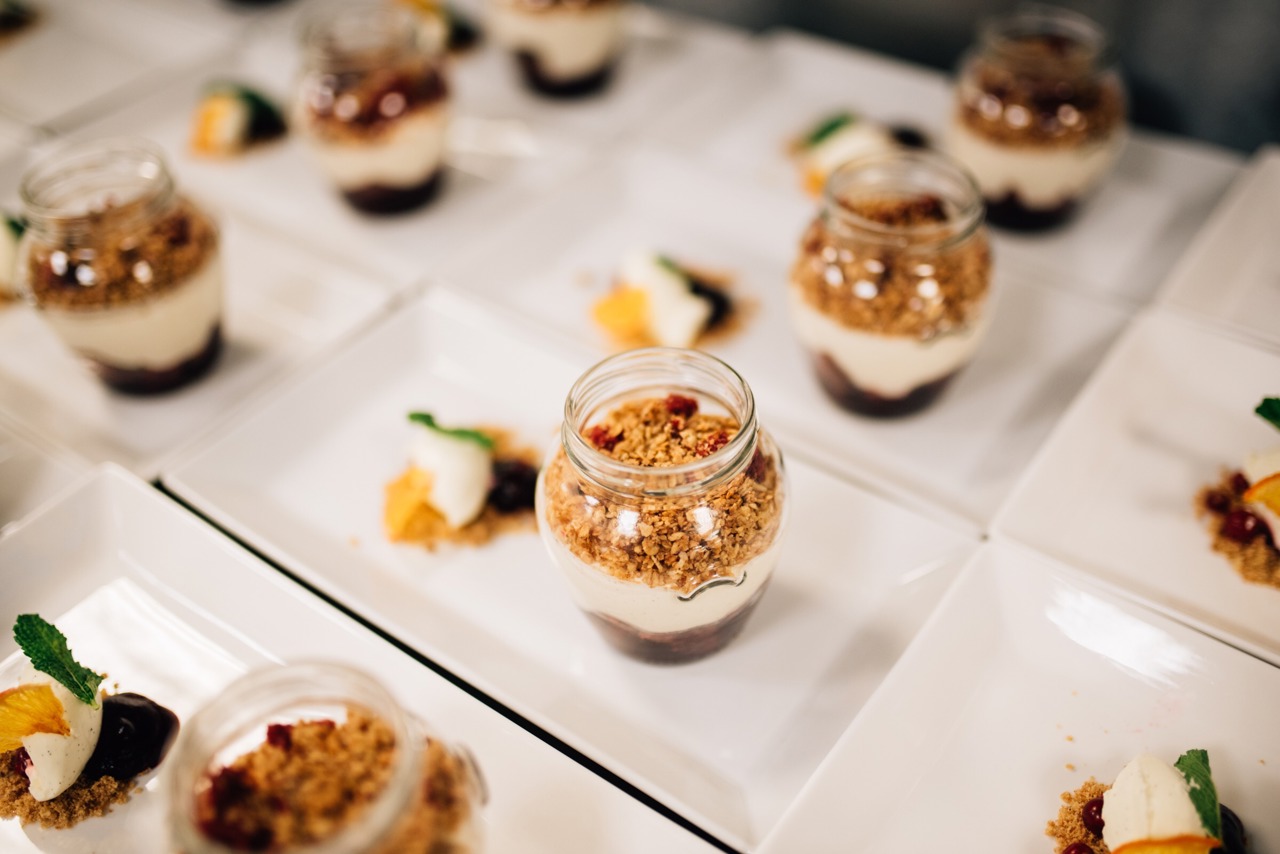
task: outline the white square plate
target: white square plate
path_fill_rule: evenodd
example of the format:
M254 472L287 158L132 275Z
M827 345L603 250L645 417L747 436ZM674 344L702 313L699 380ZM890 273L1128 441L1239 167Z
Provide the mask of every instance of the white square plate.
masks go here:
M632 662L610 649L575 607L535 533L511 535L482 548L429 552L386 542L382 523L383 487L403 470L413 429L405 413L425 408L449 423L507 424L529 443L546 447L555 438L567 389L590 361L563 357L531 345L526 333L442 289L378 327L334 360L288 389L199 457L164 475L165 484L189 502L339 600L624 777L731 845L748 849L776 819L918 627L975 541L790 459L791 526L780 567L758 612L737 643L706 661L673 669Z
M88 469L88 463L71 453L27 432L0 414L0 494L0 532L67 486Z
M1280 671L1102 590L1070 571L1024 549L998 544L985 546L834 750L759 854L818 854L859 851L1051 854L1052 841L1043 834L1046 822L1057 817L1060 792L1073 790L1091 776L1109 783L1131 758L1149 751L1172 763L1185 749L1207 748L1221 799L1242 818L1256 853L1280 851L1280 817L1274 808L1280 787L1280 738L1272 720L1280 701Z
M788 142L826 115L847 109L887 124L906 124L924 131L935 145L942 145L952 106L950 80L941 73L794 32L778 31L767 40L756 75L744 77L738 87L717 99L733 108L686 111L658 131L657 136L703 158L708 163L797 196L803 196L798 175L786 152ZM1019 260L1036 271L1037 278L1130 301L1147 301L1239 168L1239 156L1211 146L1136 133L1112 176L1072 223L1056 232L1029 236L996 230L996 247L1002 258Z
M159 397L132 397L109 392L68 350L32 309L21 303L0 308L0 409L32 430L66 445L92 461L115 460L147 478L154 476L162 460L192 445L286 370L319 353L367 323L391 301L391 291L313 249L303 249L240 220L226 217L221 218L226 285L223 355L210 374L193 385Z
M459 255L444 274L459 287L484 296L604 354L609 345L589 315L592 303L606 292L626 251L646 246L700 267L730 272L749 309L747 327L706 347L744 374L776 433L797 442L800 451L911 500L983 527L1128 317L1128 310L1071 292L1042 286L1028 269L996 252L996 286L1000 291L992 330L978 357L932 409L911 418L884 421L854 417L830 402L818 385L808 358L793 338L788 318L786 284L802 231L814 212L802 199L740 182L674 155L642 150L576 177L554 197L512 219L492 240L508 249L500 254L481 249Z
M447 738L469 746L488 780L492 799L485 812L490 851L529 854L576 852L711 852L711 847L576 763L306 591L123 471L108 466L81 488L16 527L0 541L0 582L5 590L0 656L15 649L7 628L16 613L39 612L65 629L78 657L88 665L107 669L124 690L136 689L173 708L184 718L238 673L270 663L310 660L342 661L370 673ZM136 854L163 852L161 800L153 785L104 819L92 819L69 831L23 831L15 821L0 822L0 849L9 852L127 851Z
M1225 558L1211 551L1211 536L1195 513L1195 495L1204 486L1217 481L1223 468L1239 468L1247 454L1280 446L1280 434L1252 412L1262 397L1280 395L1280 357L1229 339L1169 312L1157 311L1141 318L1118 344L1052 436L995 522L996 532L1097 574L1178 618L1280 664L1280 590L1243 582Z
M1242 173L1179 263L1159 295L1162 302L1273 346L1280 344L1280 244L1275 226L1280 219L1280 147L1262 148Z

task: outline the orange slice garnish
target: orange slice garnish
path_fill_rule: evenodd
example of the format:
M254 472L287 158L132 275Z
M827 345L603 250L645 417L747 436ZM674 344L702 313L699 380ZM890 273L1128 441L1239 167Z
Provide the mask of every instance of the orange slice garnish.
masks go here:
M12 751L22 746L22 739L32 734L43 733L66 736L70 734L70 727L65 717L64 708L48 684L24 684L0 693L0 753Z
M1206 837L1185 836L1164 840L1145 840L1122 845L1115 849L1114 854L1206 854L1221 846L1221 841L1212 838Z
M620 344L627 344L647 338L650 324L650 307L648 295L644 290L624 285L616 288L596 303L592 310L593 318L604 330Z
M1280 514L1280 471L1266 477L1254 484L1245 492L1243 497L1245 501L1259 503L1276 513Z

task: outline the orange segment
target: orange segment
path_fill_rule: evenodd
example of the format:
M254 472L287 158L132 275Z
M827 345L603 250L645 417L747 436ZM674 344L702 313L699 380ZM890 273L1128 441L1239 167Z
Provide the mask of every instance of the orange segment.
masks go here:
M593 314L595 321L615 340L624 345L647 339L649 335L650 315L648 295L643 289L623 286L615 289L595 304Z
M384 511L384 522L388 536L393 541L414 540L424 529L432 527L436 519L443 521L443 517L429 505L432 481L431 475L411 465L402 475L386 487L386 501Z
M207 97L201 102L194 116L190 145L193 152L206 155L218 155L227 153L224 149L226 142L223 138L223 128L239 105L231 95L215 94Z
M48 684L25 684L0 692L0 753L16 750L22 746L22 739L32 734L43 733L66 736L70 734L70 727L65 717L64 708Z
M823 172L815 168L809 168L804 171L803 180L803 185L806 192L810 195L816 197L821 195L826 182L827 175Z
M1207 837L1183 836L1164 840L1147 840L1130 843L1117 847L1112 854L1206 854L1221 845L1221 841Z
M1262 504L1273 512L1280 514L1280 471L1266 477L1250 487L1243 496L1245 501Z

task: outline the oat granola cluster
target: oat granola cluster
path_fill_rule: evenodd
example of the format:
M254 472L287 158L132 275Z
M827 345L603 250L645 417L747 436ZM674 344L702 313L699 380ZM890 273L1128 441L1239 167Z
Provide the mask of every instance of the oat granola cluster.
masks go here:
M1061 798L1062 802L1057 819L1047 822L1045 833L1054 839L1054 854L1062 854L1072 845L1082 845L1095 854L1110 854L1110 850L1098 835L1091 831L1084 823L1083 816L1085 805L1096 799L1100 799L1111 787L1091 778L1078 789L1062 793Z
M115 806L128 801L136 787L136 777L122 782L111 776L104 776L92 781L78 780L59 796L47 801L36 801L29 793L30 782L20 766L26 760L25 751L19 750L0 754L0 819L16 818L23 824L35 823L47 828L66 829L88 818L103 816Z
M211 776L197 803L197 819L205 836L239 850L272 851L321 842L359 818L386 786L391 776L396 749L394 734L385 721L353 707L341 725L327 719L267 727L267 741ZM456 849L446 839L470 817L469 771L465 763L433 739L425 747L425 780L412 808L389 838L382 841L374 854L449 854Z
M914 238L904 231L902 240L861 239L837 232L824 216L814 220L801 239L800 254L791 272L791 282L809 305L846 327L883 334L909 336L924 340L972 325L982 311L990 290L991 258L985 231L946 246L939 246L939 228L927 228L928 234ZM900 229L946 225L951 217L942 200L935 196L925 195L909 198L858 197L841 200L841 207L861 219Z
M562 450L550 461L545 477L547 521L557 537L577 558L619 579L687 593L711 579L733 575L735 569L768 549L777 539L783 514L777 460L758 449L748 468L710 490L687 496L655 497L624 496L604 489L579 476ZM698 412L698 401L678 395L623 403L582 434L600 452L630 466L663 468L694 462L719 450L737 434L739 425L729 417Z
M38 305L72 309L102 308L141 301L167 292L183 284L216 256L219 239L215 224L188 200L180 196L163 216L142 220L141 201L127 206L106 206L89 214L83 237L63 242L33 241L26 260L28 285Z
M1240 472L1224 472L1219 483L1203 488L1196 498L1196 510L1198 515L1206 519L1213 538L1212 549L1225 557L1246 581L1280 588L1280 553L1272 538L1273 532L1266 530L1251 531L1246 524L1254 517L1243 498L1248 482Z
M368 141L386 133L398 122L413 112L432 108L447 98L448 86L439 65L432 60L423 58L382 66L366 73L327 75L316 83L306 99L305 118L312 132L320 138L332 141Z

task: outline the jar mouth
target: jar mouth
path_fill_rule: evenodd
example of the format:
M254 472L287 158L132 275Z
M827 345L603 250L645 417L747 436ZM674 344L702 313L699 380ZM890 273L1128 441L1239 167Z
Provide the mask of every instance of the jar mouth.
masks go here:
M170 202L174 187L162 149L150 140L136 137L116 137L111 139L74 142L56 146L25 172L18 190L27 216L34 227L69 226L87 222L109 210L113 217L147 216L155 213Z
M356 71L385 65L389 59L406 56L430 48L422 37L419 15L404 4L382 0L347 0L347 2L327 2L316 7L301 21L300 32L304 49L329 71Z
M1111 60L1110 47L1106 33L1102 26L1087 16L1064 8L1036 4L1008 15L988 19L980 26L980 39L983 45L996 56L1025 70L1043 69L1060 71L1076 67L1082 74L1099 65L1109 64ZM1051 47L1051 53L1046 55L1045 47Z
M985 206L977 182L966 168L948 156L937 152L909 151L870 155L847 162L832 172L823 189L823 204L828 224L852 237L891 245L936 248L965 240L981 226L985 215ZM938 197L946 216L946 220L912 225L889 224L860 213L850 204L858 201L884 198L908 200L927 196Z
M754 396L745 380L728 363L700 351L676 348L654 347L627 351L601 360L574 383L566 400L561 431L563 448L572 463L594 484L606 490L658 497L675 496L706 489L726 481L747 467L756 451L757 425ZM672 466L644 466L618 461L594 446L583 434L590 423L613 406L645 396L664 396L677 393L708 399L723 409L739 423L737 433L723 446L699 460Z

